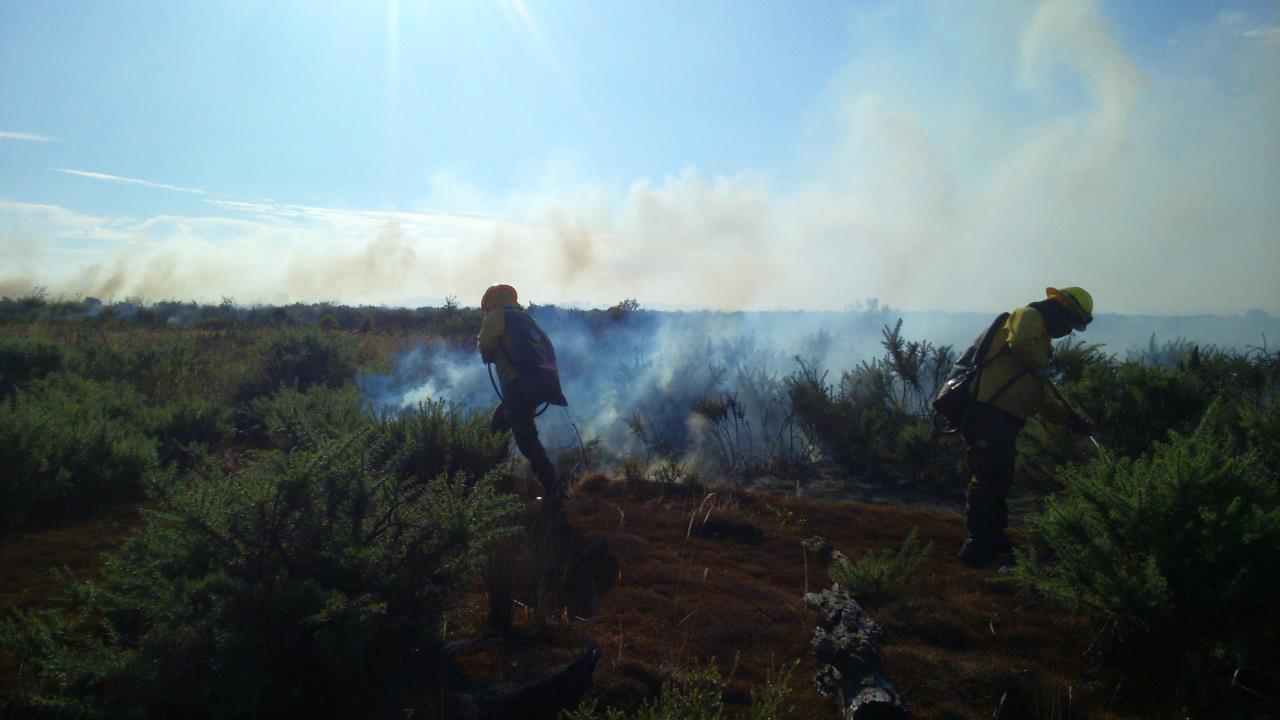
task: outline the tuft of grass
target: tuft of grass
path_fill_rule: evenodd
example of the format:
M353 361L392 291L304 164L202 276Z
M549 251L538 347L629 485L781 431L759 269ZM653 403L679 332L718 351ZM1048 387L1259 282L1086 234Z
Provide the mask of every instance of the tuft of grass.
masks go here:
M678 486L694 486L699 484L700 475L696 470L674 460L665 460L649 470L649 480L664 491L672 489Z
M837 552L829 570L831 578L852 595L860 599L882 596L899 592L909 584L932 548L932 542L921 546L917 537L917 529L913 528L898 550L888 548L868 552L855 561Z
M633 712L629 713L617 708L599 709L596 702L587 703L574 710L562 713L561 720L721 720L727 716L724 698L725 689L731 681L737 666L736 661L728 676L721 675L713 660L705 667L695 667L677 672L674 677L664 682L658 695L642 704ZM747 717L753 720L786 720L795 717L795 707L787 702L791 695L790 680L800 661L796 660L768 669L764 682L750 689L751 707Z

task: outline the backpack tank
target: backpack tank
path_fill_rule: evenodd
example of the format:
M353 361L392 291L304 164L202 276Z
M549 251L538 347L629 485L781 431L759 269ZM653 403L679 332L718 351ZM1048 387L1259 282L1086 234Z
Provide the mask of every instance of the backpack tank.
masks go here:
M563 395L559 379L555 350L552 342L528 313L522 310L509 308L503 311L505 315L505 343L498 344L524 380L525 388L530 400L564 406L568 404Z

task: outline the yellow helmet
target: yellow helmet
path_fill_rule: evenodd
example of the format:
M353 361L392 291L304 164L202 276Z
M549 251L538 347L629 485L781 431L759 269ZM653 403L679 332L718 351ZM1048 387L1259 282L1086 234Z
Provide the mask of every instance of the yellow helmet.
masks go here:
M1071 286L1069 287L1057 288L1049 287L1045 289L1047 297L1055 299L1074 314L1078 322L1073 326L1076 331L1083 331L1093 318L1093 300L1091 294L1079 287Z

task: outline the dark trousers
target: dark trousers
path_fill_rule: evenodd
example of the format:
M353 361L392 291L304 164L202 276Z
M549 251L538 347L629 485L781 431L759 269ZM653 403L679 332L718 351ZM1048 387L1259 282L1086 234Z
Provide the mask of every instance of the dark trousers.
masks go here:
M494 412L490 426L491 431L510 429L520 452L530 461L534 473L543 486L545 494L552 497L559 497L563 494L556 477L554 466L539 438L534 416L537 404L529 400L521 379L517 379L503 387L503 401Z
M971 539L997 549L1006 549L1009 545L1005 532L1008 523L1007 510L1007 498L1013 479L1015 463L1015 443L1022 421L992 406L978 403L965 422L963 433L966 449L966 459L972 474L966 493L966 522Z

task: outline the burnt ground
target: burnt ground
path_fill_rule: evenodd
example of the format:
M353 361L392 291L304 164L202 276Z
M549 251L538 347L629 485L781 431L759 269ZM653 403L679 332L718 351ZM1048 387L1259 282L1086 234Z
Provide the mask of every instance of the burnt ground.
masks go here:
M866 599L863 604L885 631L884 655L888 673L918 718L1179 718L1167 681L1105 666L1100 662L1102 629L1006 581L997 571L968 569L954 557L966 533L959 513L850 501L821 500L729 489L640 486L627 488L598 475L582 484L551 531L535 515L525 535L511 542L515 576L513 643L496 642L457 658L470 677L501 683L528 680L568 662L591 645L604 652L589 696L604 706L632 707L655 694L676 669L715 662L722 674L734 670L726 698L734 714L747 709L750 687L763 681L769 668L800 659L790 683L797 718L836 718L835 707L817 696L811 679L818 668L808 645L817 616L802 605L803 593L831 585L824 564L799 543L817 533L854 558L869 550L899 547L912 529L933 548L911 587L895 596ZM478 592L454 625L458 637L492 634L486 593ZM529 578L537 544L544 564L563 569L540 586ZM412 705L422 716L439 717L430 700ZM550 533L554 542L530 540Z
M790 682L797 718L836 718L836 709L813 691L812 677L818 668L808 644L817 616L803 606L802 594L830 585L823 563L799 544L810 535L823 535L848 556L899 545L913 528L934 547L911 587L895 596L867 600L863 605L885 631L885 669L918 718L993 718L1040 718L1179 718L1169 683L1143 675L1141 669L1106 666L1099 661L1101 629L1034 595L1001 581L998 572L968 569L954 558L966 532L957 513L854 501L820 500L731 489L633 486L595 476L581 484L557 520L544 520L532 505L528 529L494 553L486 572L446 627L449 641L495 636L490 599L511 610L512 628L501 637L458 652L454 661L476 683L504 683L532 679L565 664L591 645L603 652L589 696L604 706L631 707L654 695L675 670L714 661L723 674L733 673L725 696L732 714L746 710L752 686L763 681L769 668L800 659ZM140 523L136 509L117 509L110 517L9 539L0 543L0 611L48 604L60 586L50 569L62 567L92 578L103 552L113 549ZM404 700L407 717L442 717L435 691L424 690ZM14 667L0 667L0 690L13 685ZM502 578L510 579L510 602L504 601Z

